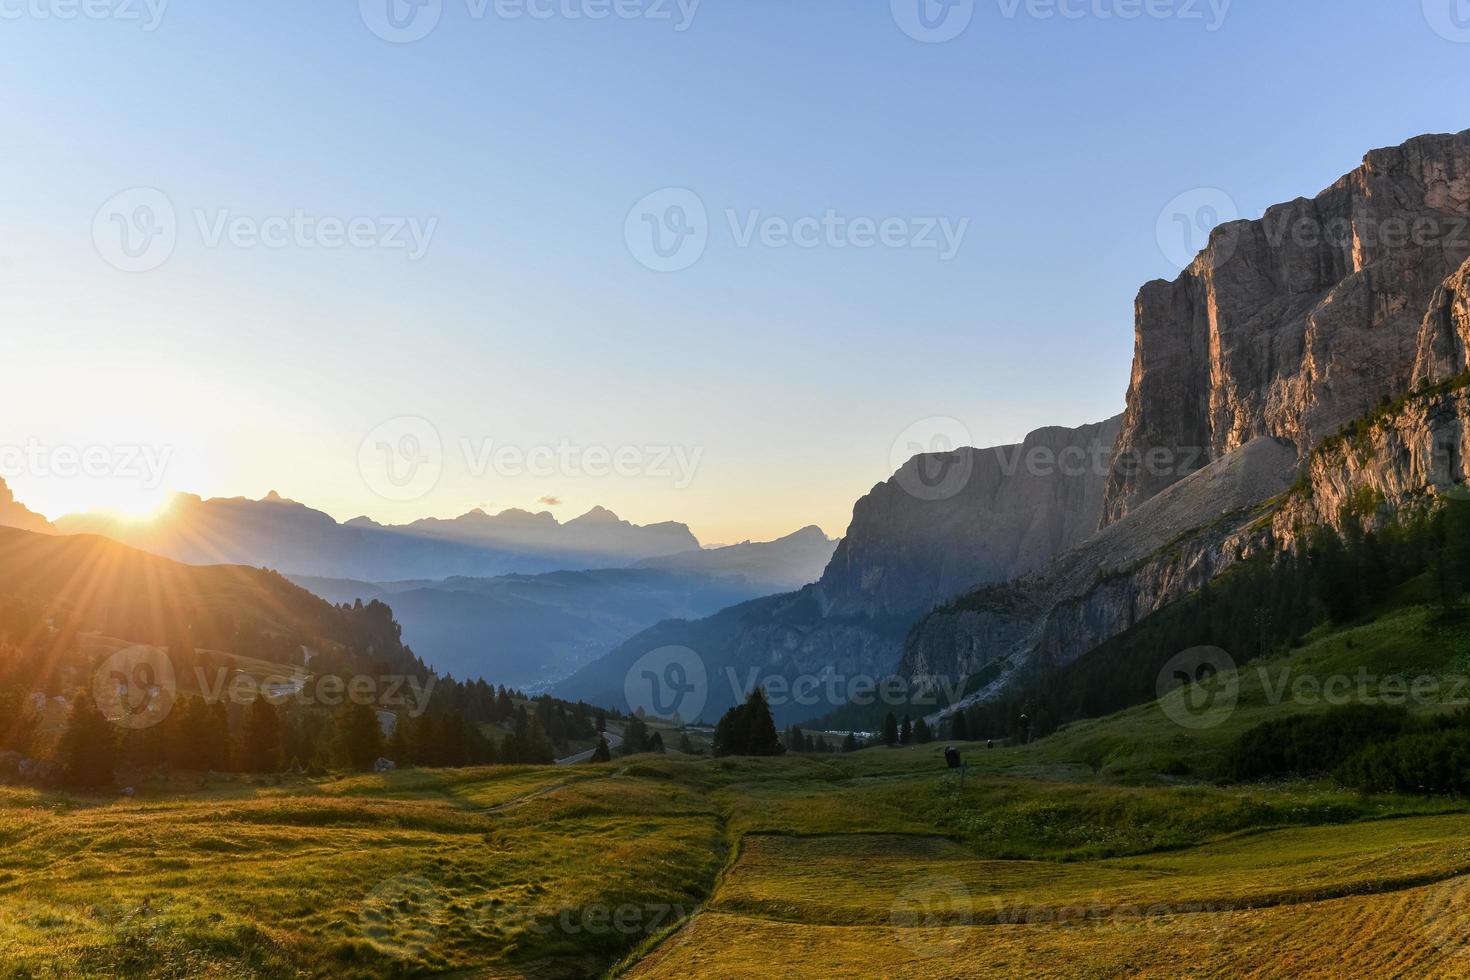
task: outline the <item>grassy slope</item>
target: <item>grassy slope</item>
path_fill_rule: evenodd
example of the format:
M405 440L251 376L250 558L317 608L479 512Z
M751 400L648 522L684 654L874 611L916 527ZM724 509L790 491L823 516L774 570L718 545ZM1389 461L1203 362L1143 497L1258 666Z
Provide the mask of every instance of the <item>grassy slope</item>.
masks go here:
M1464 972L1470 849L1470 807L1458 801L1358 796L1315 781L1229 788L1175 775L1181 758L1203 774L1236 734L1268 716L1322 706L1267 703L1260 675L1355 673L1359 665L1411 675L1457 671L1470 645L1410 607L1364 627L1313 636L1301 649L1246 667L1237 712L1216 729L1181 730L1154 704L1070 727L1035 745L989 751L972 743L964 790L942 764L942 745L766 760L642 756L597 766L402 772L270 785L244 780L194 790L154 786L132 801L80 800L23 790L0 790L0 962L15 973L147 975L393 975L445 971L474 975L593 976L623 959L636 976L767 976L776 962L788 976L956 976L987 972L1068 975L1278 974L1286 971ZM633 913L621 929L598 918L621 908Z

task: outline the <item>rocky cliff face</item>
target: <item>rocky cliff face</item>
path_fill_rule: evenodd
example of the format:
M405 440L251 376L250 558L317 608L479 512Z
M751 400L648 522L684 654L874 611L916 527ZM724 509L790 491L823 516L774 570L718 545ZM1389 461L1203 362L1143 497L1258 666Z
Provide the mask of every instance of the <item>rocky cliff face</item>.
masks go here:
M1035 656L1066 663L1259 549L1279 547L1312 523L1338 524L1345 507L1382 514L1460 487L1470 474L1470 145L1469 133L1418 138L1398 148L1370 152L1359 168L1313 199L1273 207L1260 219L1221 226L1196 261L1175 281L1148 283L1137 299L1135 359L1125 412L1106 487L1102 532L1032 577L966 596L919 622L906 646L901 671L912 677L958 678L997 664L993 690L1005 683L1008 670Z
M1010 671L1038 656L1062 664L1124 630L1152 612L1194 590L1233 563L1272 544L1269 500L1284 494L1294 474L1295 448L1262 436L1168 488L1075 549L1060 556L1039 573L963 596L921 619L907 640L899 673L921 682L954 681L998 664L996 679L988 690L1004 685Z
M1463 492L1470 477L1470 355L1470 264L1469 260L1435 290L1418 331L1411 392L1380 407L1341 436L1327 440L1309 456L1302 480L1275 516L1277 537L1288 541L1303 527L1318 524L1341 525L1347 512L1372 522L1396 511L1422 506L1449 492Z
M1021 444L984 449L962 448L942 461L932 454L918 456L856 503L850 528L820 579L818 592L828 613L839 615L879 615L915 611L983 583L1004 581L1037 569L1053 557L1082 543L1096 531L1101 517L1104 483L1121 416L1075 428L1049 427L1030 433ZM960 474L953 493L936 500L913 493L924 469L937 470Z
M1270 208L1261 220L1230 223L1214 230L1208 247L1176 281L1146 284L1137 298L1134 366L1118 448L1120 460L1137 459L1154 450L1171 462L1163 467L1116 466L1106 492L1105 522L1117 521L1160 490L1208 462L1262 435L1288 441L1303 455L1344 424L1367 413L1382 398L1408 390L1418 370L1422 318L1446 280L1470 257L1470 134L1419 137L1400 147L1369 152L1362 166L1316 197ZM1464 337L1445 336L1426 356L1435 364L1464 355Z

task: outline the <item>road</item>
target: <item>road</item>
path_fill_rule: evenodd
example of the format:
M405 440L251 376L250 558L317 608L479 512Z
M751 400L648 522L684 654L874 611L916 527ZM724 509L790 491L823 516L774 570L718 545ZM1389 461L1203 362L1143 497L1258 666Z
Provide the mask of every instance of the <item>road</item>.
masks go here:
M565 758L555 760L556 765L570 765L590 761L596 747ZM623 743L622 737L609 731L604 734L610 749L614 751Z

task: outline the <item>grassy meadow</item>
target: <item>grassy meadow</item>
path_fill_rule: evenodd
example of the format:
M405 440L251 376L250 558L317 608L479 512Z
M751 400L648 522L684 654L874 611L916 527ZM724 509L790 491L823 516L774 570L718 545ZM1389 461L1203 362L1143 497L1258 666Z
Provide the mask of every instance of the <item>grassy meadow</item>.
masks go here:
M1158 703L1070 726L1029 746L965 745L965 785L943 765L943 743L854 753L759 759L644 755L598 764L191 781L143 785L133 798L88 798L13 787L0 793L0 976L157 976L767 977L776 968L789 977L1101 976L1470 975L1470 802L1448 798L1361 795L1322 780L1220 785L1210 768L1244 730L1285 712L1326 710L1307 694L1280 696L1280 677L1324 679L1371 669L1375 692L1386 675L1454 677L1470 655L1459 634L1412 607L1364 627L1316 634L1296 649L1242 668L1236 710L1211 728L1179 727ZM1452 709L1452 683L1410 705L1429 714Z

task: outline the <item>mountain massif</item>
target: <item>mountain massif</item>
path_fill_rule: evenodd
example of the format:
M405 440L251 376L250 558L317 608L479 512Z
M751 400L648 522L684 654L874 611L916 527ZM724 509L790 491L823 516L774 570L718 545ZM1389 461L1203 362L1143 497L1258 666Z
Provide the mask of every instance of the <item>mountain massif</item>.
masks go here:
M1109 468L1100 535L1024 579L956 598L918 624L907 640L900 671L911 678L955 678L996 663L988 690L1003 688L1010 671L1036 656L1064 664L1252 554L1288 545L1310 524L1339 524L1346 508L1368 523L1460 487L1466 479L1470 318L1465 299L1470 257L1470 133L1421 137L1396 148L1370 151L1361 166L1318 196L1271 208L1260 218L1215 228L1208 246L1176 281L1146 284L1137 300L1134 366L1116 452Z
M374 581L532 573L572 568L622 567L644 559L699 549L698 541L685 525L671 522L636 526L599 507L563 524L552 515L511 509L491 516L478 508L452 520L426 519L406 525L383 525L361 517L342 524L324 513L272 493L263 499L229 498L202 499L185 493L176 496L165 513L148 522L128 522L97 514L67 515L56 522L59 532L101 534L151 552L189 563L232 563L274 568L295 574Z

